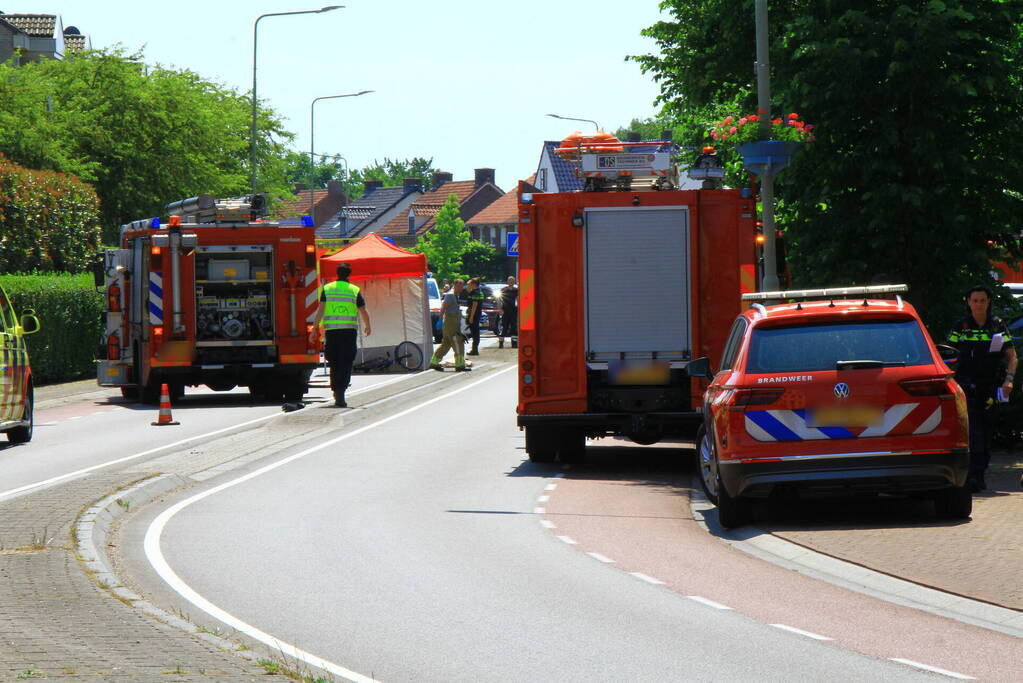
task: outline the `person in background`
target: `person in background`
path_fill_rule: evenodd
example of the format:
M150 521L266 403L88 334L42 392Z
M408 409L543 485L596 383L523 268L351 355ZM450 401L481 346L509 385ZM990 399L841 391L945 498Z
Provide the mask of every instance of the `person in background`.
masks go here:
M464 339L461 333L461 312L459 297L463 289L464 283L462 279L455 279L452 290L444 292L441 303L442 329L443 336L441 344L436 350L430 362L430 368L439 371L443 371L442 360L445 355L450 349L454 349L456 373L472 369L465 365Z
M472 341L472 348L466 355L479 355L480 331L480 323L484 298L484 293L480 286L480 278L475 277L468 280L467 291L467 300L468 306L466 314L466 320L469 330L469 334Z
M444 279L443 281L442 288L442 293L444 293L448 292L451 288L451 284L448 279Z
M968 484L973 492L987 489L984 476L990 460L990 439L992 408L996 400L1007 400L1012 390L1018 359L1012 343L1012 338L1003 322L991 314L992 291L984 285L976 285L968 291L965 298L967 314L956 323L947 338L948 343L960 350L954 377L966 394L969 423L970 466Z
M499 336L499 348L504 348L504 337L511 337L513 348L517 345L514 339L517 335L518 299L518 288L516 284L516 278L510 275L507 280L507 285L501 289L501 303L502 307L501 320L501 328Z
M323 284L314 320L314 330L322 321L325 332L325 356L330 368L330 380L336 407L347 407L345 393L350 383L352 368L357 351L358 322L361 317L364 335L368 337L371 333L370 321L363 297L358 287L348 282L351 272L350 263L340 263L336 269L337 280ZM310 338L315 334L311 331Z

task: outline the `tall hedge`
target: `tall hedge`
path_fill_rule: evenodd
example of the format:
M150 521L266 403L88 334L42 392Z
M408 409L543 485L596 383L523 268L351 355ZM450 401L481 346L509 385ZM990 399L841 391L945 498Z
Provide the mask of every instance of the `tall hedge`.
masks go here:
M102 315L104 308L103 295L96 290L91 274L38 274L34 275L0 275L0 283L7 292L18 316L28 309L33 309L41 324L40 332L26 336L33 375L37 384L61 382L95 376L94 362L103 331Z
M0 156L0 272L30 272L34 271L81 272L87 270L95 258L101 242L101 230L99 222L99 203L95 191L88 185L71 176L56 172L28 170Z

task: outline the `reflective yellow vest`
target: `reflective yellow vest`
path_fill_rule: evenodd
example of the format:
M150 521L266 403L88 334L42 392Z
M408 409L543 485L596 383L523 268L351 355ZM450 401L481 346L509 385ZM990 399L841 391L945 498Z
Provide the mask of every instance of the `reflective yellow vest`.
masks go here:
M323 287L325 298L323 325L325 330L338 329L358 329L358 318L357 299L360 289L356 286L341 280L326 283Z

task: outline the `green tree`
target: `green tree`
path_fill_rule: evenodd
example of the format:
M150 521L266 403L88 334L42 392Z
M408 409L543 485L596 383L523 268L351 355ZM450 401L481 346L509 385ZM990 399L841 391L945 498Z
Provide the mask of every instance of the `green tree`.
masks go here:
M464 226L464 221L459 217L460 206L457 196L452 193L437 214L434 228L421 237L419 241L411 250L426 255L428 263L435 277L440 281L445 279L452 280L463 276L463 257L472 241L469 233Z
M326 188L328 181L337 180L347 187L347 182L344 163L339 159L339 155L324 154L324 155L317 154L311 173L309 154L288 149L283 159L285 171L285 177L288 184L298 183L318 189Z
M16 67L10 62L0 65L0 152L24 166L73 174L93 185L100 198L106 241L115 241L120 223L162 213L165 203L204 192L224 197L248 193L251 104L249 97L192 73L143 64L140 55L114 51L93 51L68 60L45 60ZM273 111L261 105L258 111L257 155L260 166L261 187L276 195L287 194L283 161L285 143L292 138Z
M466 251L463 255L464 267L470 277L477 276L486 281L504 280L507 276L507 257L492 245L478 240L471 240Z
M940 333L960 310L960 294L970 282L990 279L990 259L1003 249L1018 260L1023 164L1012 142L1023 138L1023 2L1019 0L934 0L912 4L890 0L829 0L825 2L773 3L769 17L774 113L796 111L816 126L817 140L800 151L791 167L777 177L778 219L787 234L795 280L806 285L864 283L879 275L910 284L912 300L925 311L934 330ZM665 0L660 6L673 17L643 31L658 42L660 54L633 57L659 84L665 114L684 118L705 107L742 99L744 113L756 108L751 65L755 55L754 0Z
M420 178L423 182L424 189L429 189L433 173L437 171L433 166L433 159L415 157L411 159L401 160L386 158L382 162L374 160L373 164L352 172L351 177L345 184L345 189L351 198L356 198L362 195L364 180L381 180L385 186L395 186L402 185L405 178Z

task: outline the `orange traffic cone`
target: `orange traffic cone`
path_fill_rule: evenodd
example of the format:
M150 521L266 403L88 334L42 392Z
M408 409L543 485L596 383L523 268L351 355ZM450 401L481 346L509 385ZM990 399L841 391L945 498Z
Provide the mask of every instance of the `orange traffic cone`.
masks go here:
M170 402L168 386L165 382L161 385L160 407L158 421L150 424L153 426L179 425L179 422L173 421Z

